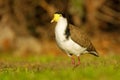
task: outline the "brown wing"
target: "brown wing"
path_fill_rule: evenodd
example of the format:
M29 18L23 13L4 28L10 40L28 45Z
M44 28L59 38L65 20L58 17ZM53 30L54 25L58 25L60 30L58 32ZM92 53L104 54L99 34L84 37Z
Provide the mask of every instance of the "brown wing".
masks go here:
M81 29L77 27L70 24L69 26L70 32L70 33L72 40L73 40L80 45L85 48L87 48L87 51L95 51L96 53L96 51L90 40L89 40L87 36L84 32L80 30Z

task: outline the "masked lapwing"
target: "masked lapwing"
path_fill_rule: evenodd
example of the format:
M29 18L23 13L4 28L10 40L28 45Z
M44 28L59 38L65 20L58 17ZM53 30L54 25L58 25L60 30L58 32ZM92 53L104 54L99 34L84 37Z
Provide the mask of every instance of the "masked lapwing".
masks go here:
M63 51L65 51L68 56L71 57L72 61L72 65L73 64L75 65L79 65L80 63L80 55L82 54L89 53L93 55L98 57L98 54L96 50L89 39L88 38L83 32L84 31L81 31L79 27L74 26L70 24L69 23L67 19L64 15L65 14L59 13L61 12L56 12L54 15L53 20L52 18L51 23L53 22L57 22L56 26L55 27L55 38L58 45ZM74 57L71 55L76 55L78 58L78 63L76 64L75 61Z

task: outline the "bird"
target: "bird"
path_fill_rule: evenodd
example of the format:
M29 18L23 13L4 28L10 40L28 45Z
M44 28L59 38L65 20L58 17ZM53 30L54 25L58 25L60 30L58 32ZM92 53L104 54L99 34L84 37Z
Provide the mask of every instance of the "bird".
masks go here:
M56 22L55 31L55 38L56 42L59 47L60 48L70 57L73 65L76 66L80 65L81 61L80 63L80 55L83 54L89 53L97 57L99 56L98 53L90 40L85 33L81 30L80 29L80 28L69 23L68 18L61 12L55 12L53 16L53 20L52 18L51 23ZM72 56L75 55L78 59L77 65L75 62L75 58Z

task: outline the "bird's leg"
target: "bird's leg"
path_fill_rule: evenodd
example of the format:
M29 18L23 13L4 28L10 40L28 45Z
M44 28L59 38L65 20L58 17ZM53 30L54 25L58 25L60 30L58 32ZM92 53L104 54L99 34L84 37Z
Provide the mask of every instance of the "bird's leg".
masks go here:
M73 56L71 56L72 64L75 65L75 60Z
M77 65L80 65L80 57L78 55L78 61Z
M79 66L80 64L80 57L78 55L78 63L73 67L75 68Z
M76 64L74 64L74 68L72 69L74 69L80 65L80 58L81 57L77 56L78 60L78 63Z

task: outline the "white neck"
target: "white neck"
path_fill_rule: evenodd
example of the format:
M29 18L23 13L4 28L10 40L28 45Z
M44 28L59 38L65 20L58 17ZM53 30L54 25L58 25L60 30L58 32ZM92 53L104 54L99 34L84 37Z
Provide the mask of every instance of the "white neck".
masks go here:
M65 31L67 27L67 23L68 25L67 20L68 19L61 17L60 18L56 25L55 30L55 36L57 41L59 39L61 41L66 40Z

